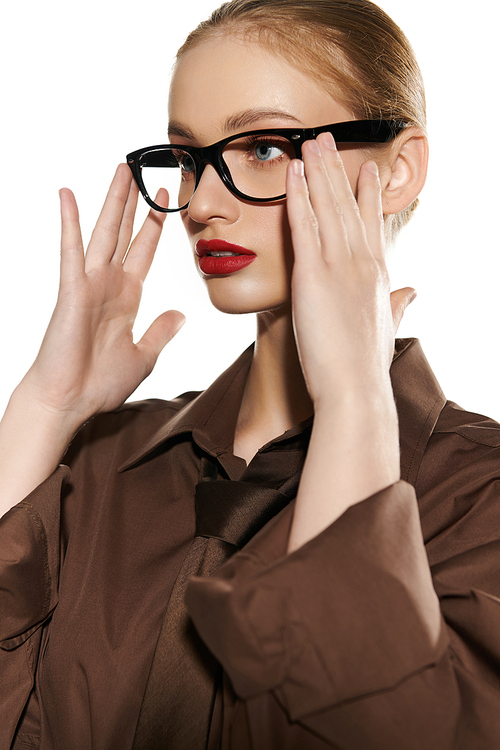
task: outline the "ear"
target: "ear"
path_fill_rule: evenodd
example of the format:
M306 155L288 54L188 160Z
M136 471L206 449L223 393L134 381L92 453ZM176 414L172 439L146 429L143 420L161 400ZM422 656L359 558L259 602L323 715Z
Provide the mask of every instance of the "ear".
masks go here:
M384 215L396 214L406 208L417 198L425 183L427 173L428 157L428 140L425 132L422 128L411 127L404 130L395 141L385 163L380 165L380 175L382 191L382 205Z

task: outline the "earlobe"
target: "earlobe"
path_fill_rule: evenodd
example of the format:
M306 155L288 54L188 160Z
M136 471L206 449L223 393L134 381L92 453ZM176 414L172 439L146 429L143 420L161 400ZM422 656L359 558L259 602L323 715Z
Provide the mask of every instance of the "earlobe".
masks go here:
M427 173L428 155L428 142L426 134L422 129L412 127L404 131L394 144L397 150L393 151L388 163L381 168L382 200L383 211L384 215L396 214L406 208L417 198L425 183Z

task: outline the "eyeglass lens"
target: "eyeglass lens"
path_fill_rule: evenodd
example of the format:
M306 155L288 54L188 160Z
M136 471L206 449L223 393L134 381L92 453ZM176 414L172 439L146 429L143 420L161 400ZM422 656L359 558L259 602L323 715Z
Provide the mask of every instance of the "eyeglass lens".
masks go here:
M295 156L295 151L289 140L280 136L254 134L230 141L222 150L222 157L236 188L242 193L250 198L272 199L286 193L286 173L288 164ZM144 185L150 197L154 199L160 187L167 188L170 197L169 208L176 208L186 205L192 197L196 183L196 163L189 153L178 148L172 149L165 148L145 154L141 167Z

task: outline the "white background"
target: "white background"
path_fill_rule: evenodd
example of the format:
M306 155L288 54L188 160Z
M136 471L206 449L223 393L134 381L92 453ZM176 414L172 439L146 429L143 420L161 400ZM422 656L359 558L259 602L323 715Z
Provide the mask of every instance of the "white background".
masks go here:
M10 2L1 13L2 43L0 50L2 82L0 201L1 219L1 325L0 412L5 405L8 395L34 358L50 315L57 291L59 231L58 188L72 187L79 202L85 236L89 235L117 163L131 150L166 140L168 78L174 55L189 30L215 7L216 0L142 0L88 0L78 3L68 0ZM415 48L426 82L432 155L428 183L416 214L391 253L390 267L394 287L413 284L419 292L400 329L401 336L418 336L448 397L468 408L500 419L500 392L498 386L498 283L500 247L497 231L499 188L499 115L496 10L492 0L478 6L475 16L464 0L419 0L382 0L381 5L403 28ZM254 324L252 316L225 316L213 310L193 266L189 249L175 218L170 217L145 292L137 328L138 336L163 309L178 308L188 316L186 326L163 354L155 370L133 397L172 397L185 390L205 388L253 338Z

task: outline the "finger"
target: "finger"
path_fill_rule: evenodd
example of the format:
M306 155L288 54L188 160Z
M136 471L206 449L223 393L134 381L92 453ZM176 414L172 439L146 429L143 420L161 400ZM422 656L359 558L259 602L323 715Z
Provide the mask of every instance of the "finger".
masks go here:
M308 185L306 180L303 161L296 159L289 164L287 171L286 193L287 197L287 211L294 252L295 264L300 263L303 259L307 265L308 259L321 252L318 223L310 202Z
M318 136L317 140L325 166L326 173L331 185L335 198L337 212L341 215L348 240L348 247L352 252L356 251L358 254L367 248L366 236L357 201L347 175L342 157L337 149L332 133L323 133ZM319 206L325 206L325 201L319 192ZM326 201L326 213L331 213L331 208ZM312 195L313 206L316 206L316 198ZM325 192L324 197L328 202L329 194Z
M93 267L109 262L116 251L123 216L128 199L132 177L130 169L124 164L120 164L117 169L92 235L86 255L86 266L87 270Z
M185 317L181 312L174 310L170 310L159 316L151 325L136 346L142 350L145 356L147 375L151 372L156 362L159 355L168 342L175 336L185 323Z
M373 161L368 161L363 164L360 170L358 181L358 204L361 218L364 224L367 239L370 249L377 261L385 266L385 259L384 250L385 246L384 237L384 225L381 188L377 163Z
M344 210L334 189L318 141L313 140L303 143L302 154L310 204L317 221L318 232L322 254L327 259L335 249L338 253L341 248L348 248L348 240L347 229L344 219ZM335 169L340 169L340 165L336 162Z
M73 192L67 188L62 188L59 192L60 199L61 221L61 283L66 283L84 271L84 250L79 220L79 214L77 205Z
M156 211L151 208L143 225L131 245L128 253L125 258L123 265L125 271L137 275L140 279L145 280L151 266L166 217L166 213ZM168 206L168 194L165 189L160 189L154 201L162 205Z
M394 333L396 334L405 312L406 308L413 302L417 295L417 293L415 289L408 287L391 292L390 299L394 329Z
M111 261L121 264L123 261L128 250L132 237L139 193L135 180L131 180L128 196L120 226L118 238L115 251Z

